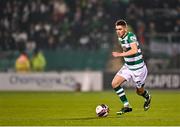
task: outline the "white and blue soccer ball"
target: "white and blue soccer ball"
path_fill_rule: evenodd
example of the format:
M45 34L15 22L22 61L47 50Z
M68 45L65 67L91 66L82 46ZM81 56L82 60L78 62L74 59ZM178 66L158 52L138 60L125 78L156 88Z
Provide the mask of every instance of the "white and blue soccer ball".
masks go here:
M96 109L96 115L99 117L106 117L109 113L109 107L105 104L101 104L97 106Z

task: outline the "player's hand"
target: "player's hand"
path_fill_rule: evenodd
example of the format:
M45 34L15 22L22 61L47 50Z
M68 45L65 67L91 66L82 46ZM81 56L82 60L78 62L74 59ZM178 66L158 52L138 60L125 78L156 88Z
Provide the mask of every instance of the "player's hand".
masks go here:
M112 56L114 57L118 57L121 56L121 53L117 52L112 52Z

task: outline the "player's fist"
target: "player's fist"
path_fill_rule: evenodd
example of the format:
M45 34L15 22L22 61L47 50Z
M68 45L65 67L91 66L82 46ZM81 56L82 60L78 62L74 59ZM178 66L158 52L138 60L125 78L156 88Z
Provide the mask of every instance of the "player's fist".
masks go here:
M112 52L112 56L114 57L118 57L122 55L119 55L122 53L116 52Z

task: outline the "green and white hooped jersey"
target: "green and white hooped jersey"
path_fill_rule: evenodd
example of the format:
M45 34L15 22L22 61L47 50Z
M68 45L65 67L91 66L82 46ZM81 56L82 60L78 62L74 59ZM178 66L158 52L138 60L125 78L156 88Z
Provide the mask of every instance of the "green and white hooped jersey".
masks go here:
M119 42L119 43L122 47L124 52L125 52L131 49L130 44L132 43L136 43L138 47L138 52L136 54L129 56L124 57L125 65L131 70L137 70L143 67L145 63L144 62L141 50L139 46L139 42L138 42L136 37L132 32L128 32L125 37L121 38L120 37L118 38Z

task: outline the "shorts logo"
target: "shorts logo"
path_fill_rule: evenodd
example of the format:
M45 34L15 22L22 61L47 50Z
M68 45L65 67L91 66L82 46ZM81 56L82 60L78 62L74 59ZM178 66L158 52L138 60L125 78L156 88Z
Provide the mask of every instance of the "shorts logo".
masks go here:
M136 82L136 87L138 88L142 88L144 84L143 84L139 81Z

